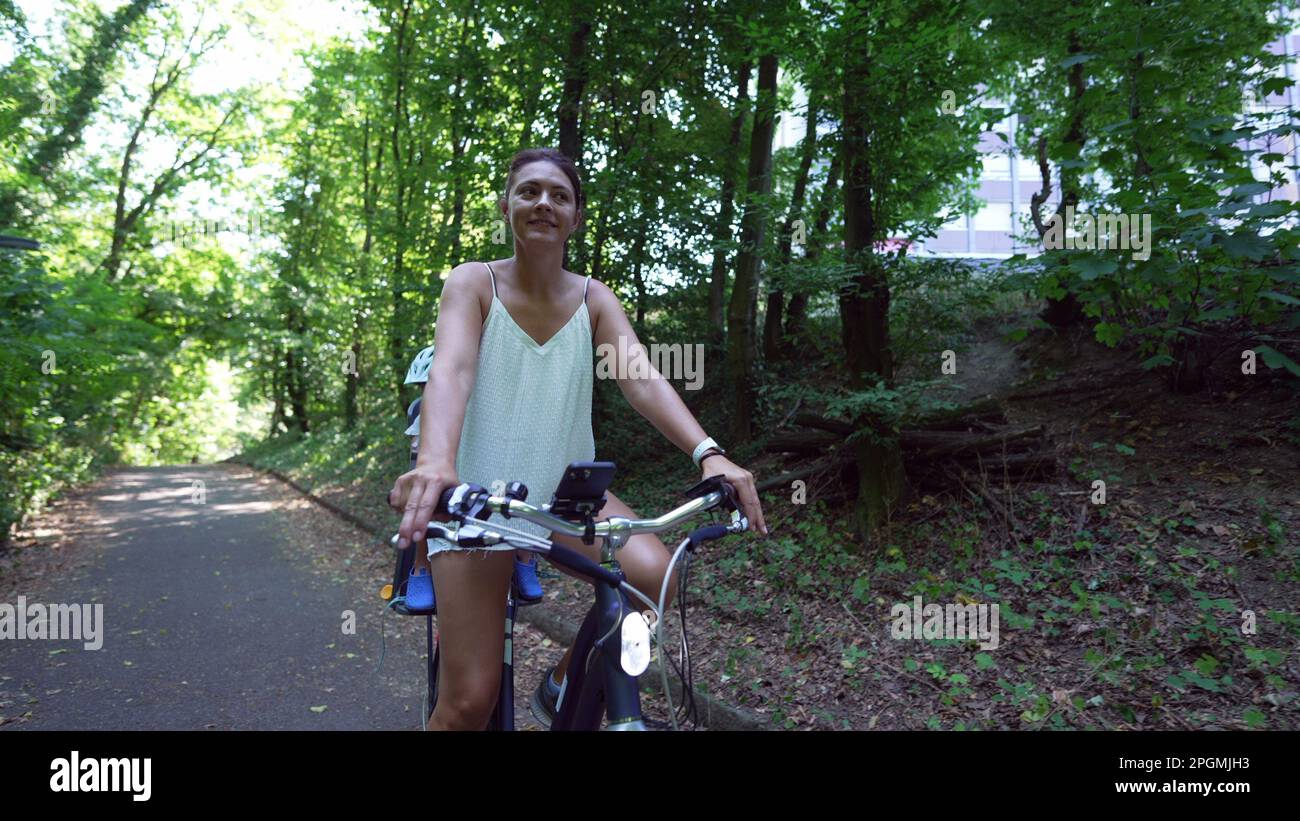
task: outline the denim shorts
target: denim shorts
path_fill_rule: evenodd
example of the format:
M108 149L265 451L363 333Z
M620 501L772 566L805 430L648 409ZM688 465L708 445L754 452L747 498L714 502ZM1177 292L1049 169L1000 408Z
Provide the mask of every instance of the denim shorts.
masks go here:
M482 552L485 557L488 552L513 551L517 549L514 545L506 544L478 547L463 547L439 538L432 538L427 540L427 557L431 559L435 554L447 552Z
M427 556L431 558L438 553L453 551L464 552L481 551L485 557L487 552L508 551L513 551L517 549L514 544L503 544L480 547L463 547L441 538L429 538L427 542ZM499 523L511 528L533 534L543 539L550 540L553 532L544 526L521 519L517 517L507 520L498 513L494 513L488 520L477 523L489 528L494 524Z

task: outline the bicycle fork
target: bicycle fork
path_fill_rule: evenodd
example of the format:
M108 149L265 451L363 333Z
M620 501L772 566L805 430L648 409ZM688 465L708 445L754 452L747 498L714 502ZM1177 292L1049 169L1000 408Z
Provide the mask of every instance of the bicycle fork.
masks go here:
M574 650L567 674L566 701L570 696L577 699L573 704L561 703L552 730L588 730L598 728L603 706L607 721L607 729L611 731L645 730L640 706L637 679L624 671L621 664L621 615L632 611L630 605L623 592L603 584L596 584L596 603L588 613L574 642Z

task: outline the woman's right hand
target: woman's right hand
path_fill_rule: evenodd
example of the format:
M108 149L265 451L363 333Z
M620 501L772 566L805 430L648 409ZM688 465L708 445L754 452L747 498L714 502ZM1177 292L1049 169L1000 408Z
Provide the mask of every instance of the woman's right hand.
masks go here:
M452 520L447 514L434 514L434 508L444 489L460 484L455 469L448 465L418 465L413 469L398 477L388 497L389 504L394 510L404 513L398 532L399 537L398 548L404 550L414 542L423 542L427 527L431 520L444 522Z

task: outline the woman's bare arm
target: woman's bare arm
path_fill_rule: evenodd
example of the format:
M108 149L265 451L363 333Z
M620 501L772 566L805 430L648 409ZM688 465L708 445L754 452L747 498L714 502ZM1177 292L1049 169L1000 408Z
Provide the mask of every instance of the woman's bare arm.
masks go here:
M591 284L591 302L595 304L593 338L598 358L604 350L612 356L622 349L628 352L627 362L621 363L614 372L617 383L629 404L668 439L688 456L707 435L668 380L655 369L616 296L603 283L593 280ZM752 474L724 457L715 456L708 459L704 466L705 475L722 475L737 488L742 508L754 528L765 535L767 531ZM632 360L642 358L643 375L640 379L633 376Z
M399 545L404 546L412 541L422 541L439 494L456 472L456 458L469 397L475 382L483 317L476 287L477 263L467 263L456 267L446 279L439 302L434 339L435 353L423 394L420 418L420 441L415 468L398 479L393 506L402 506L404 514L399 530Z

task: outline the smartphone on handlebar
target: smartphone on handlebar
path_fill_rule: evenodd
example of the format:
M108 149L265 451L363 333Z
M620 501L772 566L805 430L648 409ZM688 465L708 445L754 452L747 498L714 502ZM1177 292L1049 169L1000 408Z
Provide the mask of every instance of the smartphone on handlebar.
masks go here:
M550 509L551 514L565 519L581 521L587 516L595 516L603 507L608 498L604 495L612 482L615 469L615 462L573 462L568 465L552 499Z

